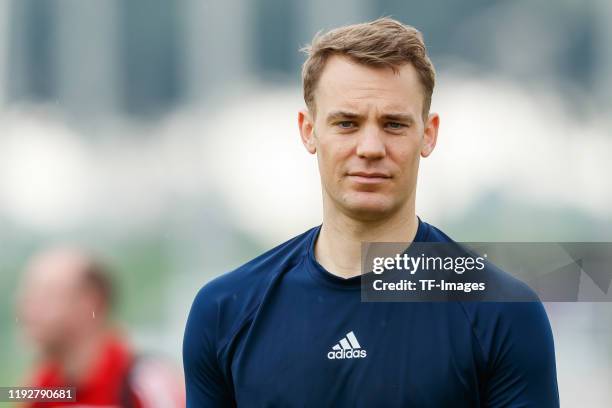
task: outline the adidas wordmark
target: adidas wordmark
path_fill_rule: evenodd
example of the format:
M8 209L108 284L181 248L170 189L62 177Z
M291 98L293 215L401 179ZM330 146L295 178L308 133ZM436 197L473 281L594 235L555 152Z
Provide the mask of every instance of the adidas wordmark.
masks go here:
M360 344L352 331L351 331L345 335L339 342L332 347L332 350L327 353L328 359L344 359L361 358L365 358L367 354L366 350L362 349Z

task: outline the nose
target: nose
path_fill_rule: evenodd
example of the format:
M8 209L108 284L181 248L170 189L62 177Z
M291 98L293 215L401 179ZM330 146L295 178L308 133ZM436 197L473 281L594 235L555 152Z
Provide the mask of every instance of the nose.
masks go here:
M358 138L356 150L356 153L359 157L372 160L384 157L386 153L385 146L382 136L376 126L367 126L362 129Z

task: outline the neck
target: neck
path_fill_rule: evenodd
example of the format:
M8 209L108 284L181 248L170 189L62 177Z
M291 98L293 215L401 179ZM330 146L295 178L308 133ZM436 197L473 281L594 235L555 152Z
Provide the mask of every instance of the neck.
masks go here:
M392 214L384 217L383 219L369 220L358 219L328 206L324 206L323 223L314 248L314 255L318 262L329 272L344 278L349 278L361 274L361 242L409 242L413 240L418 228L418 222L415 212L413 200Z
M100 355L101 351L109 333L104 327L92 327L91 330L87 330L82 336L73 339L69 345L56 355L57 360L63 369L66 378L76 382L80 381L90 369Z

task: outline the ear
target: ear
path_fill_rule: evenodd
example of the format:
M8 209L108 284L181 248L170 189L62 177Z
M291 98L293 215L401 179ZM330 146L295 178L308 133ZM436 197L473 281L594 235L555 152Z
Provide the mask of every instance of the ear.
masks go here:
M438 113L430 113L428 117L427 121L425 125L423 141L421 149L421 156L425 158L429 156L433 151L436 145L438 133L439 123L440 119Z
M302 142L308 151L308 152L312 154L316 153L316 149L314 131L314 123L311 114L307 109L303 109L298 112L298 124L300 132Z

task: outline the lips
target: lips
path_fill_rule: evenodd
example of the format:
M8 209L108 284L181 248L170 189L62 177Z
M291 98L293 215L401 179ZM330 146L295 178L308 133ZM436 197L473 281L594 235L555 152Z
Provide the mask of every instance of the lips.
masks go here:
M347 175L351 176L355 176L369 178L389 178L391 177L387 174L380 172L351 172Z
M358 183L363 184L375 184L382 183L389 180L391 176L385 173L379 172L351 172L347 174L350 179Z

